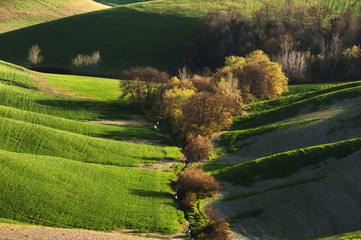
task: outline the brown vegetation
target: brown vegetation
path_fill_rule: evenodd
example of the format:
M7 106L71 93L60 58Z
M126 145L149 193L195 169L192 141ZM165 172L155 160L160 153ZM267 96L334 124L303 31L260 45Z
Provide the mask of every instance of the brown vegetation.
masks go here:
M228 234L230 230L224 218L223 218L219 215L217 211L213 210L212 206L211 208L206 209L206 213L210 219L210 221L204 228L202 232L206 235L205 239L210 240L231 240L231 239Z
M185 152L187 156L188 161L194 162L207 161L214 150L211 142L209 137L206 137L199 135L196 136L192 135L188 137L187 141L187 145L185 148Z
M40 47L38 45L34 45L30 48L28 56L28 59L31 65L35 65L40 64L43 59L44 58L40 55L41 51Z
M87 74L96 73L98 72L99 64L101 59L99 51L97 51L90 55L78 54L72 61L72 63L74 67L74 72L78 73Z
M177 183L177 190L178 196L183 203L188 206L192 206L196 202L195 200L201 199L214 196L214 195L220 188L219 183L214 177L208 176L202 169L198 169L189 167L182 172L179 176Z

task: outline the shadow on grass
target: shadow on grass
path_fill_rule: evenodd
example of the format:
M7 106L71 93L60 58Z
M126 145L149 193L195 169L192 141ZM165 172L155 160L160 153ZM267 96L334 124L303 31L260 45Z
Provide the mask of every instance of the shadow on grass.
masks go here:
M0 49L2 60L26 66L25 54L34 43L38 44L41 48L44 60L38 67L66 69L72 69L71 61L78 53L89 54L99 50L102 60L102 66L99 74L114 75L119 75L125 70L135 66L150 66L171 72L175 72L179 64L181 64L188 42L195 36L198 26L198 18L182 16L177 8L171 8L165 12L155 13L138 11L125 6L121 6L113 8L69 17L37 25L6 33L0 34Z
M154 191L148 190L136 189L132 189L131 192L132 194L137 195L143 197L160 198L164 198L168 199L173 198L173 195L169 193L163 192Z
M75 115L78 112L82 112L82 115L86 115L88 120L99 119L106 119L110 120L121 119L131 119L131 113L135 112L129 106L124 104L113 102L105 102L89 101L70 99L68 100L39 100L35 101L40 105L43 105L56 108L63 111L67 111L74 112Z

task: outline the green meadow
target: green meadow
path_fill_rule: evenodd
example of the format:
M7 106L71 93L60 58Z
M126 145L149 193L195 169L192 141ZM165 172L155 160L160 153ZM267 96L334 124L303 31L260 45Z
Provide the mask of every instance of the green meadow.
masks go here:
M176 232L180 225L171 195L170 178L174 176L172 172L159 172L93 164L88 164L67 159L15 153L0 150L0 197L0 214L3 218L49 226L71 228L81 228L99 230L113 230L120 227L125 228L131 228L146 232L157 232L168 234Z
M182 215L178 213L173 198L170 179L174 177L173 170L157 171L136 169L141 165L147 167L162 160L167 161L181 158L180 148L172 146L162 146L150 145L154 142L165 144L172 143L168 137L152 128L148 123L137 122L133 125L108 125L89 122L91 120L114 120L130 124L135 113L125 102L119 103L117 99L121 92L118 80L77 76L39 73L5 62L0 62L0 150L0 182L3 187L0 190L0 210L1 222L14 223L20 222L67 228L80 228L110 231L119 228L131 228L141 232L156 232L164 234L171 234L178 231L181 222L185 222ZM122 140L145 141L151 144L127 142ZM62 95L69 93L72 97ZM54 92L61 95L48 94Z

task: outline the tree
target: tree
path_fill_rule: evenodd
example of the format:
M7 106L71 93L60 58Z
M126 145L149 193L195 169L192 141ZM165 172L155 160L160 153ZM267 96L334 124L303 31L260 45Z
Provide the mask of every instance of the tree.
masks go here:
M156 103L160 101L161 96L170 77L166 72L160 72L156 69L149 67L136 67L124 72L122 76L123 80L120 81L121 89L123 93L121 99L128 97L131 102L138 110L142 112L152 110Z
M96 51L91 55L78 54L72 61L72 64L75 68L75 72L80 73L87 74L94 73L98 73L99 64L101 59L100 52L98 51Z
M28 57L29 62L33 65L37 65L37 64L41 63L41 62L43 59L44 58L40 55L41 51L40 47L38 45L34 45L30 48L29 52Z
M272 62L269 58L263 51L258 50L253 52L244 58L234 56L226 57L225 66L217 71L215 77L219 79L224 78L231 74L239 80L239 87L244 99L252 99L252 96L262 99L272 99L281 96L283 92L287 90L288 79L282 71L281 66L276 63Z
M191 96L187 99L182 107L183 118L183 122L182 131L185 136L189 133L204 135L210 135L218 131L229 128L232 122L232 119L235 112L235 108L232 104L232 99L226 96L219 94L214 94L207 92L201 92Z
M293 49L293 44L287 41L286 41L281 44L282 53L277 56L276 61L278 64L282 66L282 69L290 80L290 81L297 82L301 82L305 80L307 67L306 58L304 53Z
M213 151L213 146L211 142L209 137L205 137L200 135L194 136L195 135L190 135L187 140L187 145L185 148L185 152L188 160L192 162L197 162L204 161L208 160L214 150Z

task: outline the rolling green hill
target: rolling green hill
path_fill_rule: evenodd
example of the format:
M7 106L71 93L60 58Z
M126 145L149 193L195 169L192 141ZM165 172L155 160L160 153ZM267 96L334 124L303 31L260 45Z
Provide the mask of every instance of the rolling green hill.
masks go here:
M62 0L2 0L0 3L0 32L4 32L22 28L28 26L61 18L68 16L103 9L107 7L90 0L74 0L70 1Z
M175 175L170 167L175 163L167 161L181 158L180 148L172 146L156 146L152 143L170 144L170 138L155 130L146 122L132 120L134 112L123 103L118 103L116 96L122 94L117 80L66 75L41 74L6 62L0 62L0 150L0 206L0 222L18 221L56 227L79 228L110 231L119 228L132 228L142 232L158 232L164 234L171 234L177 232L184 218L176 209L171 192L171 179ZM90 120L106 120L111 123L122 123L119 126L88 122ZM165 171L147 169L155 163ZM143 144L121 141L123 140L143 141ZM74 97L60 96L69 93Z
M196 1L186 0L169 0L165 1L150 1L124 5L106 10L99 11L66 18L7 33L0 34L0 45L1 59L24 66L27 64L27 54L30 47L36 43L40 46L44 59L41 67L53 67L67 69L72 69L71 62L78 54L90 54L99 50L102 59L99 65L99 74L120 74L123 70L136 66L152 66L162 70L173 72L182 64L182 60L187 44L194 36L197 30L198 19L206 14L211 10L224 9L231 5L238 5L246 14L262 5L262 0L253 1L245 0L229 0L225 1L207 0ZM339 7L346 6L350 1L338 2ZM358 8L360 3L356 2L354 8ZM283 3L278 0L275 3Z
M100 230L113 230L120 227L133 228L146 232L157 232L168 234L176 232L179 227L177 212L173 204L170 185L170 179L174 174L167 172L159 172L93 164L88 164L60 158L13 153L5 151L0 151L0 203L0 217L49 226L72 228L82 228Z

